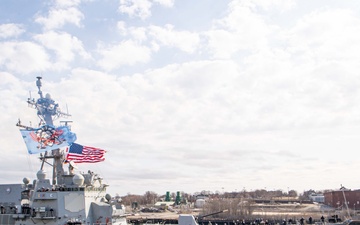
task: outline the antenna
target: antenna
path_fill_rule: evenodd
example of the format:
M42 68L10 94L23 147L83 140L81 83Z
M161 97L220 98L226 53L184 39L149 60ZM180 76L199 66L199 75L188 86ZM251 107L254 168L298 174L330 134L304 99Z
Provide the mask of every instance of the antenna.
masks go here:
M46 94L44 98L43 93L41 89L42 85L41 78L43 77L39 76L35 78L37 78L36 85L38 88L38 93L41 97L36 100L31 97L31 91L30 93L30 97L27 101L28 105L36 109L38 117L46 124L49 125L53 125L53 120L54 120L60 117L67 117L72 116L68 113L65 113L61 111L58 104L52 99L51 98L50 94Z
M40 98L44 98L43 97L41 89L42 83L41 81L42 77L39 76L35 78L39 79L36 81L36 84L38 88L38 93L40 96Z

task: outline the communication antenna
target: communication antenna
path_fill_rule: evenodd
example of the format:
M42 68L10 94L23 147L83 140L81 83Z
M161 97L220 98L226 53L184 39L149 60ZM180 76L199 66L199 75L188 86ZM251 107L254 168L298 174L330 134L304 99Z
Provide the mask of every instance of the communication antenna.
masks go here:
M37 78L36 85L38 88L38 93L40 97L35 101L36 100L31 97L31 92L30 94L30 98L28 98L28 104L34 108L37 109L37 114L40 119L46 124L49 125L53 125L53 120L54 120L60 117L65 117L72 116L68 113L65 113L61 111L58 104L52 99L51 98L50 94L45 94L45 98L41 89L42 85L41 79L43 78L39 76L35 78Z

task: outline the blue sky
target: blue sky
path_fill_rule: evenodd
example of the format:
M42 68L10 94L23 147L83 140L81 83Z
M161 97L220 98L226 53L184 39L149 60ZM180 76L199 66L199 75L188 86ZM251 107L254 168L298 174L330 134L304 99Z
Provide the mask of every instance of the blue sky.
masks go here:
M0 183L19 183L24 176L34 179L39 166L36 155L28 155L19 131L15 124L19 118L26 124L38 122L34 111L25 104L30 92L36 98L35 76L43 76L43 93L50 93L63 109L68 108L73 120L72 131L76 133L80 144L104 148L108 151L105 162L92 165L79 165L79 171L87 171L88 167L100 173L110 185L109 192L121 194L132 193L141 194L149 190L159 193L183 191L192 193L198 191L223 191L266 189L293 189L299 192L310 189L320 190L340 188L340 184L357 190L359 186L352 172L358 169L360 118L360 75L360 5L359 1L233 0L224 1L210 0L189 1L185 0L100 0L26 1L0 1L0 74L1 146L2 155L0 166L11 172L0 177Z

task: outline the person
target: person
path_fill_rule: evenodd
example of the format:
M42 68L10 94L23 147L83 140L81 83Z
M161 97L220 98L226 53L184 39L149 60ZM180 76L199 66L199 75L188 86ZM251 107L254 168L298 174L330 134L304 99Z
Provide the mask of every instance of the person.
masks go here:
M309 217L309 224L312 224L312 217Z
M324 222L325 219L323 215L321 217L321 222L324 223L325 221Z
M303 225L304 225L304 220L303 216L300 220L300 224Z

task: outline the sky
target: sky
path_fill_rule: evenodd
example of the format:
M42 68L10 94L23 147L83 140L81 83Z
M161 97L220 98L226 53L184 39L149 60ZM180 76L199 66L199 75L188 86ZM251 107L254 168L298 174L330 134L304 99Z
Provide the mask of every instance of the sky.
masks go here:
M202 191L221 192L262 189L269 190L295 190L301 193L306 190L339 189L341 185L351 189L360 189L357 174L360 162L360 2L356 0L220 0L53 0L49 1L1 0L0 5L0 141L0 170L4 171L0 177L0 183L21 183L24 177L34 180L40 164L37 154L28 154L16 123L20 119L25 126L39 123L35 110L27 106L27 97L37 98L36 76L42 76L42 92L51 94L62 110L71 114L72 130L77 136L77 143L107 150L105 162L90 164L78 164L77 172L92 170L102 176L110 194L143 194L148 190L164 195L167 191L193 193Z

